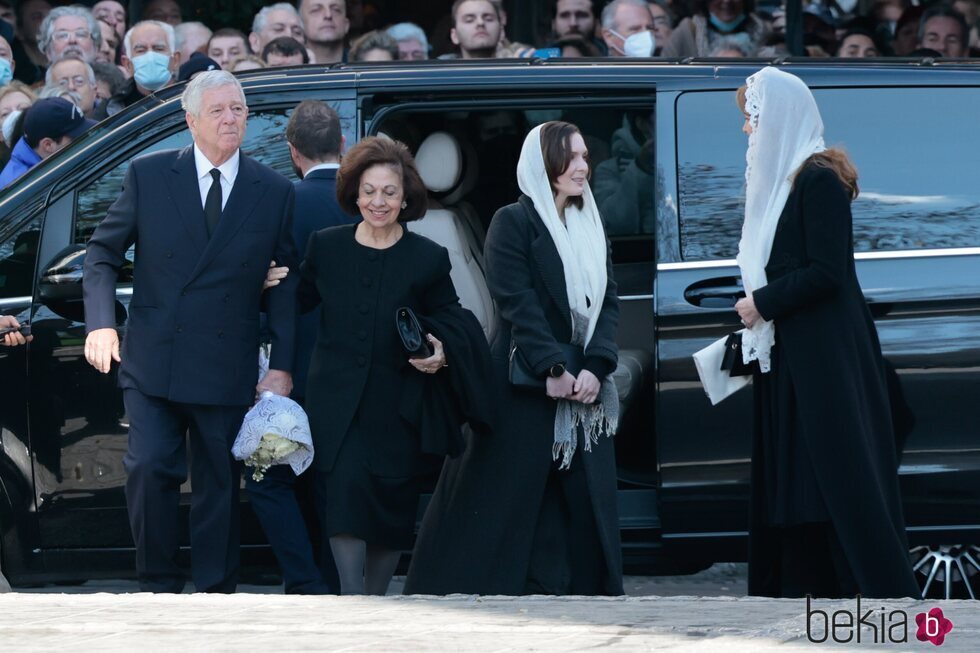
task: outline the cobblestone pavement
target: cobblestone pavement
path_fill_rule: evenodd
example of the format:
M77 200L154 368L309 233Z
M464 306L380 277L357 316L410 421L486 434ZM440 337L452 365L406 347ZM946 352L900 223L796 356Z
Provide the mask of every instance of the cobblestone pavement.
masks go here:
M248 594L231 595L39 594L8 593L0 596L0 650L6 652L65 650L112 652L193 650L224 651L462 651L574 651L601 648L629 651L764 651L814 649L828 646L808 642L803 601L746 598L642 597L615 598L475 597L306 597ZM980 640L980 619L974 602L950 601L941 606L954 625L940 651L975 651ZM859 651L869 647L903 651L934 650L933 645L915 640L914 614L928 605L894 601L885 603L888 610L906 608L912 628L900 632L905 643L878 646L868 643L872 631L864 628L863 643L833 647L837 650ZM853 601L820 601L820 608L854 610Z
M611 598L580 597L303 597L278 595L281 589L274 586L244 586L240 594L230 596L191 594L177 596L119 593L136 588L130 583L99 581L72 588L56 587L22 590L0 595L0 652L76 649L101 652L185 650L244 651L467 651L573 651L600 648L628 651L739 651L832 650L980 651L980 611L976 602L863 601L860 613L871 612L866 622L884 624L898 643L884 643L882 628L861 627L862 642L857 644L853 627L838 629L840 639L852 635L849 645L813 644L807 637L806 602L799 600L774 600L745 597L745 565L717 565L697 575L678 577L627 577L629 597ZM915 615L938 606L954 626L941 648L916 640ZM856 613L856 602L852 601L815 601L812 607L832 615L837 609ZM819 639L823 634L822 618L814 612L811 635ZM890 627L900 621L907 614L908 629Z
M746 576L747 568L746 564L720 563L696 574L673 576L627 576L624 580L625 592L630 596L696 596L707 597L730 596L738 597L746 594ZM53 585L34 588L16 588L18 592L35 593L89 594L102 592L115 593L135 593L139 591L137 582L129 580L101 580L88 582L75 586ZM282 585L246 585L238 587L239 593L282 594ZM404 577L395 577L389 589L388 595L401 595ZM193 589L189 587L184 591L188 593Z

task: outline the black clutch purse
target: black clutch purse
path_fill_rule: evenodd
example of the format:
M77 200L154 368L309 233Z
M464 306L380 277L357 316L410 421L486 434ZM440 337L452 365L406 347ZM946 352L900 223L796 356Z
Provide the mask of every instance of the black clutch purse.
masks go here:
M509 380L512 385L520 388L543 391L546 386L546 378L536 375L517 345L512 342L509 359ZM584 351L582 347L558 342L558 346L562 351L567 371L576 376L580 373L584 366Z
M742 347L742 333L735 332L729 335L726 341L724 353L721 364L721 370L729 372L729 376L748 376L760 372L759 364L757 360L752 360L747 364L743 362Z
M395 321L396 330L404 348L410 358L427 358L433 355L434 351L427 339L416 316L410 307L401 307L396 310Z

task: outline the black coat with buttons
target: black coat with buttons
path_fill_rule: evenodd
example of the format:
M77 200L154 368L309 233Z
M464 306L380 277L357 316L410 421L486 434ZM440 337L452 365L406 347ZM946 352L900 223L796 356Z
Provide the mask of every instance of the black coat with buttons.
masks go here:
M258 373L259 317L263 283L270 260L293 268L297 258L292 229L294 187L285 177L242 154L238 174L214 234L208 235L192 147L154 153L131 162L121 192L88 244L84 273L86 331L115 326L116 279L130 245L136 244L133 291L122 349L119 385L176 402L211 405L244 406L253 404ZM266 293L272 343L271 368L292 372L296 317L296 279L287 278Z
M322 229L311 236L301 268L300 303L304 311L322 303L317 340L310 363L305 404L313 434L315 454L314 467L320 471L331 472L345 438L355 428L367 444L369 471L378 476L405 478L422 473L440 464L442 460L422 453L418 423L409 417L417 413L421 386L432 378L411 366L395 329L396 309L406 305L420 316L437 314L446 309L459 310L458 299L450 277L450 263L446 250L428 239L406 230L394 245L381 251L359 244L355 238L356 224Z

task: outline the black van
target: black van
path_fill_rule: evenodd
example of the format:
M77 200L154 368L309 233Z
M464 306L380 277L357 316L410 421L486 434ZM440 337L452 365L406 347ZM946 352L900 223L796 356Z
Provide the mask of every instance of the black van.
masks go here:
M694 570L716 561L745 559L752 392L742 392L712 409L698 382L690 354L739 326L732 306L742 291L734 258L740 231L745 142L733 91L766 62L544 61L496 60L483 62L314 66L258 71L242 76L251 112L244 151L289 176L291 167L283 132L292 107L304 98L320 98L338 109L348 144L380 131L407 143L432 177L433 216L418 225L451 249L459 291L493 337L493 305L481 284L481 238L494 211L517 197L515 168L523 137L534 124L557 118L581 127L594 165L592 186L610 233L622 311L619 341L624 356L615 377L626 413L616 440L624 550L628 567L640 571ZM962 64L795 62L780 64L811 86L824 116L828 144L844 144L860 169L862 194L853 205L857 269L888 359L896 367L910 409L900 475L914 562L925 592L933 596L974 598L980 579L980 192L973 164L980 147L980 68ZM123 460L128 426L114 376L98 375L85 361L80 262L87 239L118 193L129 160L141 154L190 144L177 88L165 90L101 124L0 195L0 311L31 321L34 340L27 348L0 349L0 526L3 571L16 583L128 575L133 571L132 542L125 513ZM243 562L257 565L270 559L261 530L243 502ZM124 277L117 288L118 321L124 333L131 284Z

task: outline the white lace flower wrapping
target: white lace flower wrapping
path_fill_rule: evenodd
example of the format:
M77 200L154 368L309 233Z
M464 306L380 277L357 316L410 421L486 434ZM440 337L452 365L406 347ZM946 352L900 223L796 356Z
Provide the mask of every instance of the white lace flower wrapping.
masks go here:
M232 448L235 459L255 468L253 475L254 480L260 480L271 465L288 464L298 476L309 467L313 460L314 452L308 417L302 408L291 399L267 391L262 393L259 400L246 415L241 428Z

